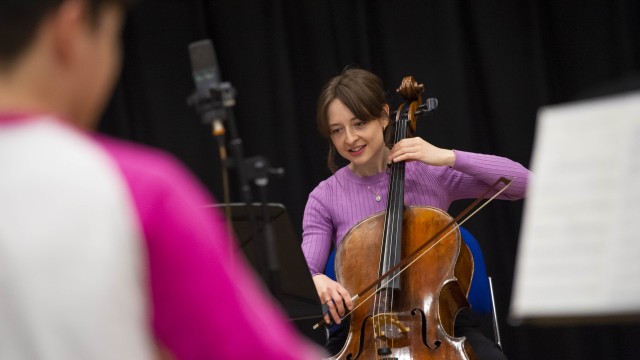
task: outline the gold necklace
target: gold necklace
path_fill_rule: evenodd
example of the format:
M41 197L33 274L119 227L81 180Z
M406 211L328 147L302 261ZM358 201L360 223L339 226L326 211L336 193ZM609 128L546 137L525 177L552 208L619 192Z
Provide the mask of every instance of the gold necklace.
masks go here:
M374 191L371 187L372 186L367 186L367 189L375 195L375 198L376 202L380 202L381 200L381 196L379 192Z

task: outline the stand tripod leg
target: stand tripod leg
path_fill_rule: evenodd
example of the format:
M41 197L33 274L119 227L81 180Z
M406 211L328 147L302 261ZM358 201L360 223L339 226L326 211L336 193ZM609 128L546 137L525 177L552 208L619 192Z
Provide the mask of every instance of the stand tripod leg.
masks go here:
M492 278L488 277L489 286L491 298L492 308L492 316L494 332L495 341L498 346L502 352L502 348L500 335L498 322L495 302L494 293L492 282Z

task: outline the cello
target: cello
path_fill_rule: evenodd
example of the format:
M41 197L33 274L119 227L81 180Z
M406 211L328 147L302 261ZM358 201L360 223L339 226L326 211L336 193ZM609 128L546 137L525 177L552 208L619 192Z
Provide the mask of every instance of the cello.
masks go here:
M445 211L431 207L404 207L404 185L405 165L403 161L391 164L387 207L385 212L374 215L356 224L345 236L337 250L335 264L337 280L351 293L361 300L350 313L350 328L344 347L332 359L376 359L380 360L405 359L476 359L475 354L464 338L456 338L453 334L455 318L458 312L469 305L466 297L469 290L473 269L472 255L455 227L447 233L442 232L456 222ZM415 131L416 117L429 110L422 103L423 84L418 85L412 76L404 77L398 92L409 104L403 103L396 112L394 144ZM414 255L423 248L427 248L418 258ZM400 269L412 257L416 258L409 265ZM369 259L380 259L377 263L372 263Z

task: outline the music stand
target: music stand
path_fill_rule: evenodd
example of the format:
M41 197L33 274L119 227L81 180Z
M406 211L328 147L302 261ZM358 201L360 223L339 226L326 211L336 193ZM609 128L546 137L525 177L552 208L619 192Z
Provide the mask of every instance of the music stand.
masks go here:
M278 261L277 285L278 289L271 289L289 318L304 335L320 344L324 344L325 334L321 331L315 331L311 329L322 317L322 310L320 302L301 248L301 241L294 233L290 218L283 204L275 203L268 203L267 207L275 241L275 250ZM231 203L231 222L239 245L244 255L266 285L269 274L262 257L266 251L263 232L264 226L262 214L262 203L255 203L251 204L253 214L255 214L258 239L253 239L251 226L248 213L248 205L244 203ZM224 213L225 204L216 204L218 208Z

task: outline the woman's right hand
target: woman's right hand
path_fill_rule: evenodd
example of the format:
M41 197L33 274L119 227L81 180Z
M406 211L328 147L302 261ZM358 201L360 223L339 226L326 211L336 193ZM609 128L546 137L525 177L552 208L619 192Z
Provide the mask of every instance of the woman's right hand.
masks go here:
M324 318L327 324L331 324L331 317L336 324L341 324L341 319L345 314L347 309L352 311L353 305L350 294L342 285L323 274L318 274L313 276L313 280L320 299L322 303L327 305L329 312Z

